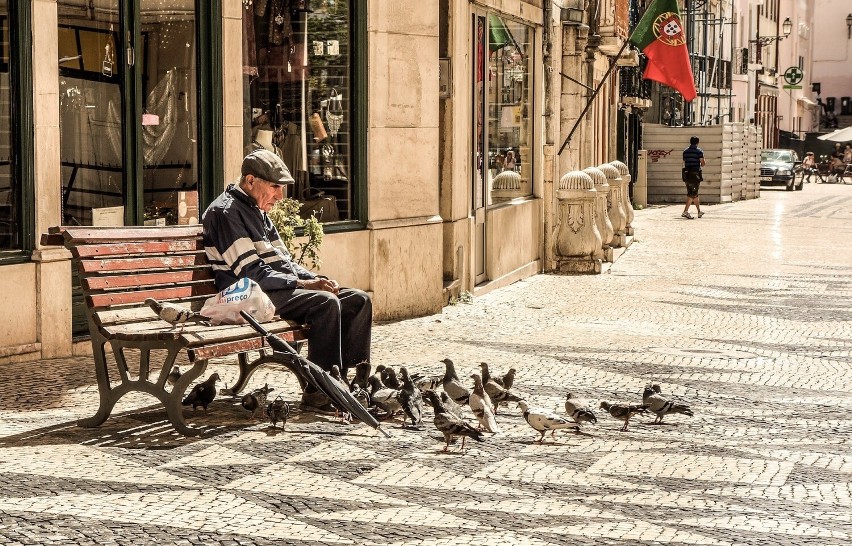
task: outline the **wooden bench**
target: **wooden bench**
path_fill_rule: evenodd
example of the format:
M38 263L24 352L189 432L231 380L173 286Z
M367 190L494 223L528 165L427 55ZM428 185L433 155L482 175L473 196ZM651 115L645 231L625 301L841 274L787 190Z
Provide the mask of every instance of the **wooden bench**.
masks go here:
M283 354L267 352L268 343L249 326L211 326L196 324L175 327L159 318L143 301L148 298L177 303L198 311L206 299L217 292L212 268L204 251L201 226L171 227L57 227L42 236L42 245L61 245L70 250L79 273L86 304L100 401L97 414L78 423L85 427L97 427L107 419L118 400L128 392L143 392L155 396L164 406L169 420L177 431L188 436L197 435L200 429L186 425L181 404L186 388L204 372L210 358L238 355L240 377L231 389L233 394L241 392L256 369L266 364L292 365ZM264 324L269 331L291 343L305 340L306 326L281 319ZM182 350L192 367L168 390L167 377ZM139 350L139 367L135 376L128 365L127 350ZM108 343L114 356L117 377L111 376L106 356ZM152 360L152 353L156 356L166 353L161 362ZM259 351L259 356L250 360L249 351Z

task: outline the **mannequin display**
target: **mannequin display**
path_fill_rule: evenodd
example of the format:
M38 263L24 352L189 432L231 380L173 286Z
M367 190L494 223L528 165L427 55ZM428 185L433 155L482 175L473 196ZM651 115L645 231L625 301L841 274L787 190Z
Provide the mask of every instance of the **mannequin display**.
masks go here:
M275 152L275 147L272 141L273 135L273 131L265 129L259 129L256 135L255 140L259 145L268 150Z

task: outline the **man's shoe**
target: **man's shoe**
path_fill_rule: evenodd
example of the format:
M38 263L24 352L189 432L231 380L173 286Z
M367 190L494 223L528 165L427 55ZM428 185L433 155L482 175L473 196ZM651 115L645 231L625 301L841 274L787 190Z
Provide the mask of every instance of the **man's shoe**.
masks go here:
M303 393L300 405L300 410L322 413L334 413L336 410L329 399L322 393L318 391L313 391L315 392Z
M700 211L697 213L697 217L700 218L704 215L704 213Z
M684 211L681 216L684 218L688 219L692 219L694 218L688 211Z

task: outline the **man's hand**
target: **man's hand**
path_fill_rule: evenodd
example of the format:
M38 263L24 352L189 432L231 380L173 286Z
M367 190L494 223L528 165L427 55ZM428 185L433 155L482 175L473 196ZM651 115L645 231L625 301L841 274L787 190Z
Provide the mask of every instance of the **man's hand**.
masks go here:
M336 295L339 291L339 286L337 282L330 279L316 278L314 279L301 279L297 281L297 288L320 291L327 291Z

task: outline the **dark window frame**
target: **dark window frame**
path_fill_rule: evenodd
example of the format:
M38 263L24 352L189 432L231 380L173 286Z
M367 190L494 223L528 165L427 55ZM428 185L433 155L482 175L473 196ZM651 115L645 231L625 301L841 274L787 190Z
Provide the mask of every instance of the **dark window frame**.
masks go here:
M20 249L10 250L0 250L0 264L28 262L35 247L34 153L32 66L32 30L31 0L20 0L8 3L9 55L11 122L12 140L17 143L12 152L12 176L20 181L20 190L15 204L18 208Z

